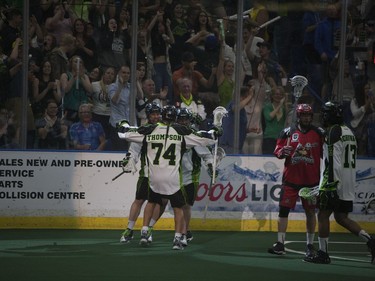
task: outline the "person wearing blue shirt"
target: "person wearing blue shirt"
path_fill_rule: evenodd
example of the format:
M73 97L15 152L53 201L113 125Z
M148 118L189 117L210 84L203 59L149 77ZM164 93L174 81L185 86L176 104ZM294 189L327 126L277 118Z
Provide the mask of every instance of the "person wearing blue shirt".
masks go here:
M70 128L70 136L72 143L74 149L81 150L104 150L106 142L105 135L102 125L98 122L92 121L92 112L90 104L82 104L79 108L79 115L80 121L72 124Z

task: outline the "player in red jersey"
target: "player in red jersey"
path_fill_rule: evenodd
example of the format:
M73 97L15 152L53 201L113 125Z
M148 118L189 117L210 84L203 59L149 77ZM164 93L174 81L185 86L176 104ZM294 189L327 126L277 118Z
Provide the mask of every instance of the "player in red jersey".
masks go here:
M307 104L298 104L296 110L297 119L294 127L285 128L279 135L274 152L275 156L280 159L285 159L284 166L281 192L280 194L278 228L278 239L272 248L267 249L269 253L280 255L286 254L284 245L288 221L289 211L295 207L298 197L298 191L303 187L313 187L319 185L320 173L320 159L322 155L322 148L324 140L324 130L312 125L313 117L313 112L311 106ZM307 200L301 198L302 204L305 211L306 217L307 243L306 248L306 256L310 256L314 255L313 240L314 240L316 223L316 200Z

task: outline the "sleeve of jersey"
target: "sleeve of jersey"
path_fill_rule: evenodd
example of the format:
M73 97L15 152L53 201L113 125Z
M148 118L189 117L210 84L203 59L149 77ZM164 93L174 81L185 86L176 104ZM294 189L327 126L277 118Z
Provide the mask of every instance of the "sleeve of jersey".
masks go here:
M142 145L141 143L131 142L128 152L131 154L131 159L132 157L136 164L137 163L139 159L142 147Z
M191 148L191 147L200 146L208 146L213 145L215 144L215 140L210 139L199 136L195 134L190 134L184 136L186 144L186 147Z
M285 157L282 156L282 150L284 146L287 146L288 140L288 139L290 136L290 128L286 128L281 131L277 140L275 149L274 150L274 154L277 158L281 159Z
M206 165L214 163L213 162L213 156L211 152L207 147L201 146L195 146L194 149L200 158L204 161Z

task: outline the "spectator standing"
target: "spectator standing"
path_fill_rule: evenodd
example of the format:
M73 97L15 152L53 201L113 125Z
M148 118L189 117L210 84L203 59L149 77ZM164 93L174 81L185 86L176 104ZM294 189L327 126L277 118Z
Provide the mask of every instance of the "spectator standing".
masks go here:
M59 46L53 49L50 53L47 58L51 63L53 66L52 79L60 79L62 74L67 72L68 71L69 59L70 56L73 52L75 48L76 44L76 40L72 35L68 34L64 34L62 38Z
M332 90L332 78L330 74L330 70L331 64L337 53L337 50L334 45L335 39L340 31L340 27L341 23L339 19L340 14L337 5L333 4L328 4L326 10L326 16L317 26L315 31L314 46L318 53L319 53L322 65L321 70L321 79L323 82L323 87L321 91L321 96L324 101L330 99L330 94Z
M109 86L114 82L115 76L115 69L112 67L108 67L105 71L102 77L99 81L92 82L93 93L92 96L92 105L93 103L92 112L92 120L101 124L104 130L107 139L110 135L110 125L109 121L111 110L110 105L109 90Z
M9 57L13 49L13 44L17 38L21 38L21 27L23 18L22 16L22 12L15 8L11 9L5 13L7 23L3 25L3 26L0 31L1 42L2 52Z
M130 70L129 66L123 65L118 72L115 82L110 85L108 91L110 102L110 108L111 112L109 121L111 126L110 130L110 138L111 142L112 150L119 150L123 151L128 149L128 145L126 141L119 139L117 132L117 126L118 122L125 120L130 121L130 86L129 82L130 76Z
M263 154L272 154L276 146L277 139L280 133L285 125L287 113L287 108L286 97L283 86L277 86L276 88L272 89L270 102L266 103L263 108L264 126L263 130L264 130L263 136L262 151Z
M37 138L38 142L37 147L39 149L54 149L59 150L67 148L67 139L68 127L60 117L58 117L58 105L55 100L51 99L46 102L45 112L43 117L36 120L35 124L37 132Z
M45 26L46 30L54 35L57 41L58 46L61 42L63 34L68 34L73 35L73 24L77 17L71 7L68 3L69 2L65 2L61 5L56 5L54 8L54 15L46 19Z
M181 59L182 63L182 67L177 70L173 72L172 77L174 96L178 98L179 92L177 81L181 78L187 78L191 79L193 83L192 88L192 92L193 96L198 96L199 92L198 91L200 85L209 90L213 85L216 72L216 68L212 68L212 73L208 81L203 75L203 74L196 70L194 68L197 63L195 57L192 52L184 52Z
M172 93L171 68L169 60L169 51L170 45L174 43L174 38L172 32L170 28L170 19L163 20L164 12L159 10L151 21L147 29L150 37L151 48L151 52L153 64L152 69L152 79L154 80L157 92L167 88L168 92L168 99L172 102L173 98Z
M95 41L93 38L88 36L87 31L87 23L82 19L78 18L74 21L73 28L73 35L76 39L76 49L74 55L80 56L83 60L85 64L87 71L91 71L97 64L97 49Z
M98 63L103 67L107 67L112 66L119 70L122 65L129 65L130 59L130 55L131 39L129 34L127 30L121 30L119 27L115 18L111 18L107 23L106 27L102 29L100 33L100 37L98 49L99 49Z
M218 93L220 101L219 105L226 107L232 99L234 90L234 86L235 86L233 77L234 75L234 62L229 59L224 57L224 41L221 46L220 58L219 63L217 67L216 78L217 76L216 82L217 80Z
M188 40L190 36L189 27L186 21L184 11L182 4L177 1L173 1L171 8L171 30L174 37L175 41L170 50L170 60L172 72L177 69L181 66L181 58L183 53L184 47L184 43Z
M106 142L105 138L105 134L103 129L100 123L92 121L91 104L81 104L79 107L79 117L80 121L71 125L69 132L70 132L70 138L72 142L73 148L79 150L104 150Z
M263 131L262 124L262 112L265 101L269 100L269 95L271 91L270 83L273 84L273 79L268 77L267 66L263 60L258 66L256 75L254 79L250 80L249 84L254 88L254 95L252 100L245 106L245 110L247 114L247 131L246 137L243 148L243 154L262 154Z
M233 124L234 124L235 113L237 109L234 104L233 100L226 106L228 113L228 117L223 118L223 134L221 138L220 136L219 142L228 155L236 152L234 145L234 128ZM246 112L244 108L252 99L254 95L254 88L247 87L243 86L240 91L240 101L239 108L240 112L239 131L239 141L238 152L243 153L242 149L246 137L247 121L247 117Z
M47 106L47 101L54 100L57 105L60 105L62 97L61 90L60 81L52 79L52 69L53 67L50 61L46 60L41 64L41 72L38 78L34 78L32 85L32 91L33 101L32 106L35 119L36 118L41 118L44 114L45 110Z
M82 59L78 56L73 56L70 60L70 68L67 72L62 74L60 80L63 93L63 105L66 115L66 119L72 122L77 122L79 117L78 112L80 105L88 102L92 94L92 86L89 78L86 73L85 65Z
M356 89L355 93L355 97L351 100L350 105L350 110L352 118L349 124L353 131L354 136L356 137L357 147L357 156L367 156L368 129L368 116L375 111L374 105L372 104L373 100L373 92L371 89L371 83L367 83L363 88Z

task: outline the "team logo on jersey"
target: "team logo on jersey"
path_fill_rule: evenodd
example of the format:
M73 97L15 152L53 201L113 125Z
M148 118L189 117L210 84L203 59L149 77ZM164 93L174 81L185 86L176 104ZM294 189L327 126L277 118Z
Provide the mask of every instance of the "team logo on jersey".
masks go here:
M298 133L294 133L293 135L292 133L291 140L293 142L298 142L299 138L299 134Z

